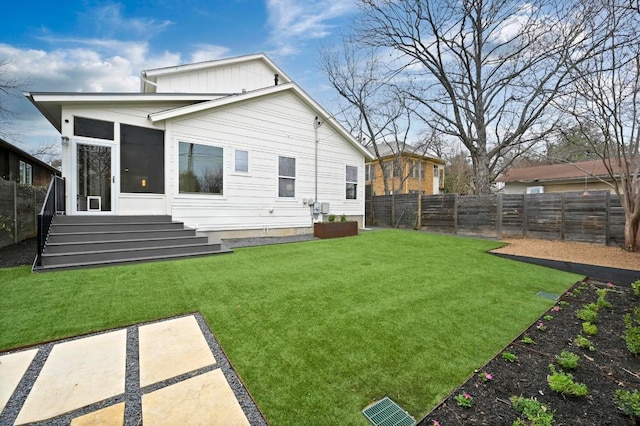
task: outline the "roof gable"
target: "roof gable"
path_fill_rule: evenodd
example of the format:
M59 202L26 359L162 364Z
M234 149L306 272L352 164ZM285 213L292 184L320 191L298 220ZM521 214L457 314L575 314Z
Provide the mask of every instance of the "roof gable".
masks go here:
M205 93L240 93L244 91L250 91L274 85L288 83L293 81L265 55L261 53L224 59L147 70L141 71L141 91L149 93L161 93L171 92L190 93L194 92Z

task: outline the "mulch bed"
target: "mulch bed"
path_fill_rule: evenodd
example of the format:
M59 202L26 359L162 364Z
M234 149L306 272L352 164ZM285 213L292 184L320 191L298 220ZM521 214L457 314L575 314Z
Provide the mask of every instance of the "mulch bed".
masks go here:
M31 239L25 240L19 243L0 248L0 268L4 268L16 266L32 265L36 256L37 248L37 240L33 238Z
M627 349L623 336L624 330L623 316L639 306L640 298L634 296L629 287L611 287L608 283L588 279L577 283L559 299L558 312L551 309L544 315L552 315L553 319L540 319L504 349L518 356L516 361L511 363L503 359L501 353L480 369L422 420L418 425L510 425L520 417L513 407L509 397L520 396L536 399L554 413L554 419L557 425L634 425L634 420L623 414L615 405L613 397L616 390L640 390L640 360ZM587 385L588 395L579 397L559 394L551 390L547 382L551 362L560 370L555 358L563 350L573 352L581 357L577 369L565 371L574 375L574 381ZM588 337L596 351L579 348L572 342L582 331L582 321L576 317L576 311L597 300L597 288L610 288L605 299L613 304L612 309L599 308L597 318L597 335ZM463 393L471 395L472 406L468 408L459 407L454 397ZM484 372L493 375L493 380L481 380ZM531 338L535 343L526 344L521 341L525 336ZM537 329L541 320L547 330Z

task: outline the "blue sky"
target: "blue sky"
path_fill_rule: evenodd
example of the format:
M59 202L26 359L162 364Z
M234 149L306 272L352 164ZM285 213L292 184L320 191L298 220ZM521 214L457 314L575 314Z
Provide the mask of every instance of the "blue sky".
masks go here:
M8 62L4 72L24 82L21 91L139 92L139 75L141 70L261 52L265 53L286 73L314 98L328 109L337 96L320 70L317 51L324 45L340 43L340 36L357 15L356 0L175 0L105 1L74 0L54 1L22 1L12 2L10 16L0 27L0 63ZM14 113L8 119L9 125L0 131L2 137L28 151L40 145L59 141L59 134L20 93L16 96L2 97L2 103Z

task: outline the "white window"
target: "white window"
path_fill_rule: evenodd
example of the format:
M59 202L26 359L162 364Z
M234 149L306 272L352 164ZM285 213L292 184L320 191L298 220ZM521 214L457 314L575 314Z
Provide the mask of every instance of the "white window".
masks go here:
M371 181L375 180L375 165L373 164L367 164L365 167L365 181Z
M433 174L434 172L433 176L436 178L440 177L439 176L439 172L438 167L439 166L435 165L433 167Z
M278 196L285 198L295 198L295 158L287 157L280 157L278 159Z
M245 150L235 149L234 152L234 172L239 173L249 173L249 152Z
M544 187L542 186L534 186L530 187L527 187L526 192L528 194L540 194L544 193Z
M19 183L25 185L31 185L32 183L32 165L20 160L19 163L19 171L20 175L19 179Z
M356 199L357 197L358 168L355 166L346 166L346 199Z
M179 142L179 193L188 193L223 194L223 148L215 146L206 145L184 142Z

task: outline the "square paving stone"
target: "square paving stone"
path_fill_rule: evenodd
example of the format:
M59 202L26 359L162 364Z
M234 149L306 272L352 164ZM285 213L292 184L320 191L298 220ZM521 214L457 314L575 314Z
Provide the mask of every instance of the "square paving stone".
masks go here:
M229 385L220 369L216 369L147 394L142 396L142 404L143 424L184 425L197 426L211 425L231 426L250 425Z
M143 387L205 367L216 363L215 359L194 316L189 316L160 322L139 327L140 386Z
M37 349L34 349L0 356L0 412L2 412L14 391L33 360L38 351Z
M62 414L124 393L125 387L126 352L126 329L55 344L41 371L16 420L16 425L48 419Z

